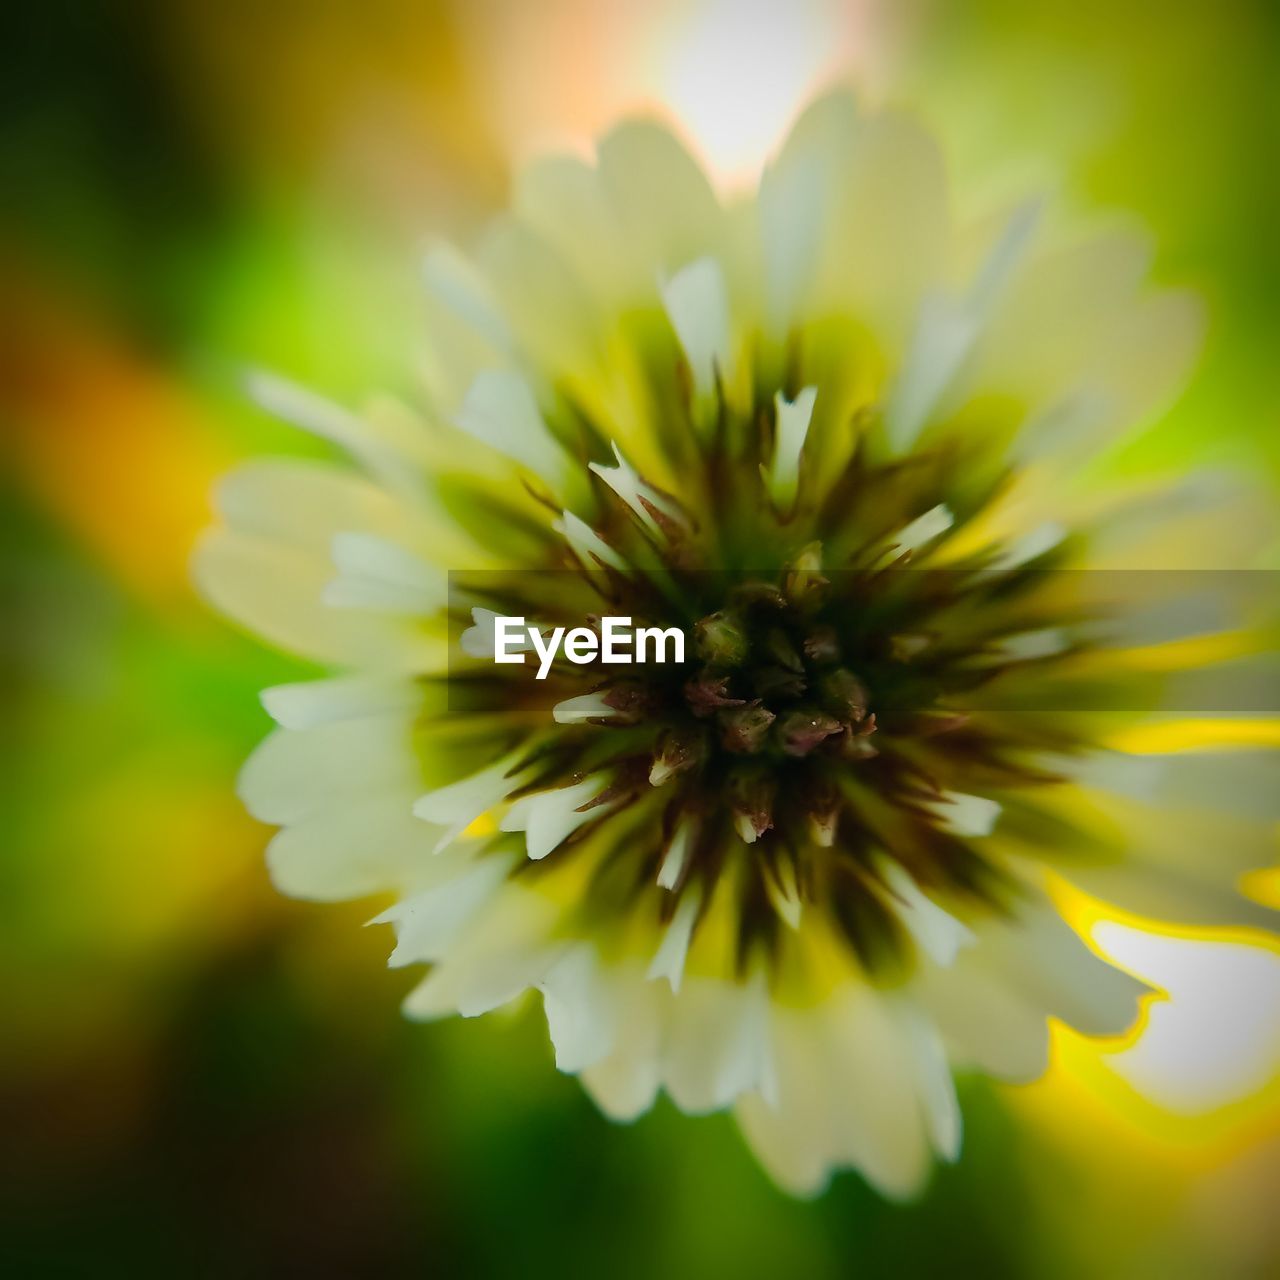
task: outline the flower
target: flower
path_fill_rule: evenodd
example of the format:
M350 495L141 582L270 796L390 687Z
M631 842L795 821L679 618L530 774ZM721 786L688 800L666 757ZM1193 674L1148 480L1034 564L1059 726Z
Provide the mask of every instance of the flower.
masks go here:
M1195 528L1199 565L1237 562L1203 531L1226 502L1229 534L1248 532L1234 494L1207 484L1123 486L1086 467L1094 451L1172 396L1199 341L1194 299L1144 290L1143 246L1126 234L1056 248L1031 204L997 220L953 221L938 153L926 132L898 114L864 115L840 93L810 106L748 200L723 203L672 134L653 123L625 123L601 142L595 166L562 157L533 165L472 256L437 246L424 262L430 334L418 407L380 399L353 413L272 376L254 379L263 405L340 447L355 464L261 461L228 478L196 571L210 600L272 642L345 673L264 693L277 728L245 766L241 795L256 817L281 827L267 856L282 891L321 901L389 893L395 964L430 966L405 1003L410 1016L479 1015L538 988L561 1070L575 1073L608 1116L637 1117L662 1089L691 1114L732 1107L749 1144L782 1187L808 1195L849 1165L888 1195L906 1196L961 1144L955 1068L1024 1081L1045 1068L1050 1018L1103 1037L1131 1026L1145 987L1091 952L1055 909L1055 876L1132 910L1188 921L1249 922L1265 914L1233 889L1237 874L1269 859L1268 826L1250 805L1217 810L1224 776L1197 753L1167 754L1172 728L1136 730L1205 658L1250 661L1245 631L1191 644L1151 621L1182 588L1146 571L1174 541L1161 519ZM555 627L619 614L688 634L687 661L624 668L557 663L546 681L491 659L498 614Z

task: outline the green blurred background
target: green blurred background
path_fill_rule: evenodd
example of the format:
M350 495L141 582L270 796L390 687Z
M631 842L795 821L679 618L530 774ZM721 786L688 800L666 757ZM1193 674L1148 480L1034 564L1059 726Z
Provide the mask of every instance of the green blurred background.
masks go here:
M7 1274L721 1274L1245 1277L1280 1267L1278 1049L1263 1079L1165 1107L1115 1055L1061 1036L1050 1079L1022 1091L965 1081L967 1149L915 1206L888 1206L848 1174L816 1203L790 1202L766 1182L725 1117L689 1121L665 1103L633 1128L610 1125L553 1066L540 1011L415 1027L397 1012L414 975L386 970L387 934L361 928L377 905L317 908L277 898L261 865L267 832L242 813L232 791L238 764L268 728L259 688L308 673L212 618L190 592L186 564L216 476L240 456L316 448L244 403L237 371L266 364L339 396L413 385L416 257L432 235L465 237L504 200L513 163L548 144L581 146L622 111L648 108L676 118L726 185L746 181L809 91L831 78L853 78L869 97L911 103L943 136L964 201L1050 175L1062 210L1130 209L1155 233L1157 277L1200 290L1212 316L1204 364L1185 399L1126 452L1134 466L1232 461L1280 477L1280 236L1280 8L1266 0L927 4L459 1L51 3L6 6L0 49L0 403L5 745L0 951L6 1006L0 1026L0 1263ZM1271 967L1237 1018L1275 1040L1276 952L1255 948Z

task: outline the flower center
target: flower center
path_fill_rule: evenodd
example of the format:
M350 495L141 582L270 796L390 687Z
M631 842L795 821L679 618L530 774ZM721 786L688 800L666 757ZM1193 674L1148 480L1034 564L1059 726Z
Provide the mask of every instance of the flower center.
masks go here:
M1076 746L1044 715L986 713L983 695L1047 657L1005 648L1010 637L1058 620L1043 565L993 569L991 554L918 568L917 550L935 545L958 517L980 510L1000 481L989 469L985 488L943 450L921 454L910 468L872 465L857 451L820 486L802 473L798 493L782 511L770 501L760 449L729 459L712 449L687 479L699 506L653 488L622 462L597 487L597 514L590 524L564 517L558 557L572 568L482 576L464 587L465 600L542 627L595 625L606 614L685 632L686 661L625 666L556 663L545 682L532 680L527 667L487 666L468 686L466 709L507 724L515 803L573 801L563 840L535 857L546 864L607 843L611 867L622 848L635 864L629 895L662 890L663 914L692 887L704 902L729 867L735 869L743 957L782 924L794 925L805 902L822 902L866 959L898 955L892 867L905 868L915 885L990 909L1007 903L1011 884L980 845L1002 807L992 796L1055 780L1026 762L1040 752Z

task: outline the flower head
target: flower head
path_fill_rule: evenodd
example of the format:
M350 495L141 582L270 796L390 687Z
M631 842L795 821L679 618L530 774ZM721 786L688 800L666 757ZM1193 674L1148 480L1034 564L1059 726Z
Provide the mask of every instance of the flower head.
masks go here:
M1142 249L1124 237L1053 250L1031 205L994 224L954 226L933 142L905 118L861 115L837 94L807 111L749 200L724 205L673 136L655 124L625 124L602 142L595 166L560 158L533 166L472 257L437 247L424 266L431 337L417 409L379 401L354 414L271 377L255 384L267 407L342 446L357 466L258 463L230 478L198 571L211 599L279 645L347 670L329 680L268 690L265 705L280 726L245 767L242 794L256 816L282 826L268 857L283 891L322 900L391 892L395 963L430 966L406 1003L410 1015L480 1014L538 987L558 1059L612 1117L634 1118L664 1089L689 1113L733 1107L749 1142L780 1184L803 1194L850 1165L889 1194L906 1194L960 1143L953 1066L1024 1080L1044 1067L1049 1017L1101 1036L1130 1026L1143 986L1096 957L1054 911L1054 873L1139 911L1227 920L1250 917L1231 880L1267 856L1264 825L1215 817L1192 774L1114 747L1118 724L1159 706L1165 689L1135 665L1114 607L1135 585L1089 569L1143 566L1159 502L1077 479L1091 451L1170 395L1197 343L1198 313L1188 297L1142 291ZM498 615L569 629L616 615L689 637L684 662L552 664L546 680L493 658Z

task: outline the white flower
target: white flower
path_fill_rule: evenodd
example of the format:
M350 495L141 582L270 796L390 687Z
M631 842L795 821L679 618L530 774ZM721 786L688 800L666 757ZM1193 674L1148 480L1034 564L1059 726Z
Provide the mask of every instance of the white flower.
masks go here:
M1093 954L1052 908L1054 873L1133 910L1185 920L1248 921L1262 912L1233 891L1237 874L1270 858L1268 824L1248 805L1215 813L1213 774L1150 747L1139 790L1113 730L1159 700L1139 664L1097 639L1103 576L1045 570L1156 565L1160 502L1078 480L1081 463L1117 430L1141 423L1173 393L1199 338L1198 310L1185 295L1143 292L1144 249L1120 235L1059 249L1043 240L1032 205L995 224L953 225L935 145L905 117L860 115L843 95L813 105L766 171L755 199L724 205L673 136L653 123L624 124L601 142L595 166L562 157L534 165L472 256L433 249L423 272L432 331L421 407L347 412L274 378L256 384L271 409L344 449L354 464L258 462L228 479L197 572L209 599L277 645L347 673L264 695L280 726L246 765L241 792L254 815L281 828L267 856L282 891L321 900L391 893L396 963L431 966L406 1003L411 1016L484 1013L535 986L542 991L557 1058L612 1117L633 1118L663 1089L687 1112L733 1108L752 1147L782 1186L809 1195L844 1165L900 1197L961 1145L953 1068L1025 1081L1045 1067L1049 1018L1104 1037L1132 1024L1143 987ZM497 612L578 626L605 601L607 610L685 627L695 650L686 667L556 669L544 683L491 660ZM1203 564L1231 563L1202 520L1194 544ZM1112 722L1088 710L1103 679ZM449 655L449 619L465 634Z

